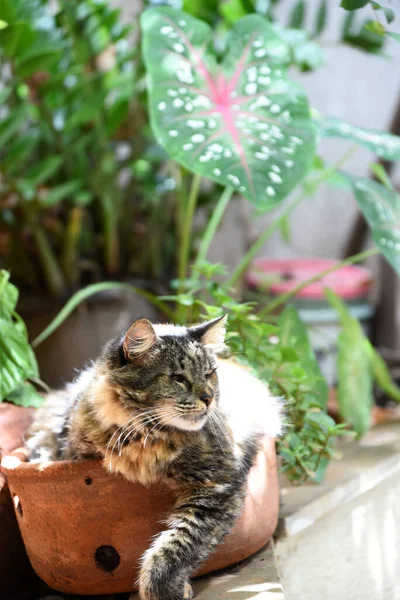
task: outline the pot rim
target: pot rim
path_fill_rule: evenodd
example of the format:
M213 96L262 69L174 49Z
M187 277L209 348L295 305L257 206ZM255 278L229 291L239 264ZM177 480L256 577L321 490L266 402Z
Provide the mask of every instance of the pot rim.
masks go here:
M94 468L103 470L105 474L113 475L104 469L101 459L91 459L91 458L75 460L62 460L33 463L27 462L27 451L23 448L19 448L2 457L0 470L4 475L21 478L28 477L39 474L41 478L50 477L60 474L60 472L73 471L77 473L81 471L87 471L89 466L92 470Z
M41 479L48 478L60 477L72 472L75 474L84 473L88 475L95 472L100 473L105 476L118 477L119 473L111 473L103 466L103 459L90 458L71 460L62 460L32 463L28 461L28 453L27 449L22 447L14 450L3 457L0 464L0 472L7 477L18 478L40 477ZM272 451L275 455L275 440L272 438L265 437L258 452L268 456ZM258 464L254 463L253 469Z

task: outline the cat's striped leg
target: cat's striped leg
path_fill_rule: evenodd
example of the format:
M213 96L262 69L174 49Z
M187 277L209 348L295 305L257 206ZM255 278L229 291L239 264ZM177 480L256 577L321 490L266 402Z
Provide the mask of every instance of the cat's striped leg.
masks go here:
M207 558L230 530L236 518L240 513L243 505L244 493L242 489L237 490L232 486L228 484L221 486L216 485L208 488L203 488L202 493L197 489L195 494L179 502L173 511L169 523L169 528L158 536L153 544L144 555L140 577L140 596L142 600L185 600L191 598L191 587L187 580Z

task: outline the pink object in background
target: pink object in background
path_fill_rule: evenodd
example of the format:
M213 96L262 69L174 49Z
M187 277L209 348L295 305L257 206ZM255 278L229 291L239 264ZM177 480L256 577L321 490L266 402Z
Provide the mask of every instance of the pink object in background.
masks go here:
M254 260L246 276L247 285L251 288L260 290L266 289L274 296L291 291L295 287L304 281L335 265L337 261L326 259L302 259L276 260L258 259ZM324 288L329 287L339 296L343 299L350 300L366 297L371 289L373 280L369 270L359 266L351 265L342 268L326 276L320 281L310 285L298 292L297 297L318 300L324 300Z

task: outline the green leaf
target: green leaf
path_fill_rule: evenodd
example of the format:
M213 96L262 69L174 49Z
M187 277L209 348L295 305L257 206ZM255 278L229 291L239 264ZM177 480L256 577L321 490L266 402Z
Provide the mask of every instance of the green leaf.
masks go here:
M369 343L369 348L371 355L373 374L374 379L379 387L390 397L397 402L400 402L400 387L393 381L388 368L383 358L373 346Z
M242 0L228 0L220 3L219 10L220 14L224 17L227 22L232 25L241 18L245 16L248 13L243 5Z
M0 270L0 317L7 320L11 319L14 310L17 304L18 298L18 289L14 285L9 282L9 273L4 270Z
M394 10L390 9L391 8L384 7L379 4L375 2L371 2L371 4L374 10L379 10L383 12L384 12L386 19L387 23L389 24L394 21L395 17L395 13Z
M38 163L37 163L25 174L25 178L31 181L34 186L37 186L42 183L46 181L54 175L60 167L63 161L62 157L58 156L49 156Z
M395 135L381 132L377 130L362 128L350 124L333 117L322 117L315 121L323 137L340 138L349 140L359 144L374 152L381 157L391 161L400 160L400 137Z
M286 362L299 362L300 358L298 354L293 348L289 347L280 347L281 356L283 361Z
M2 167L7 169L8 172L12 175L19 176L25 162L30 158L35 147L38 144L39 140L38 132L32 129L24 133L20 133L8 142L6 154L2 158Z
M73 113L66 123L65 129L68 130L74 129L75 127L80 126L89 122L94 121L99 118L99 111L103 110L104 102L104 92L101 92L88 101L82 102L79 109L73 112Z
M129 107L129 101L125 99L121 99L115 102L114 102L112 106L108 109L107 114L107 130L110 136L115 132L128 115Z
M324 294L328 301L338 314L341 323L344 328L349 328L354 327L358 330L360 326L359 323L353 316L350 312L346 305L340 297L334 292L329 288L324 288Z
M23 105L14 109L7 117L0 121L0 148L5 148L10 139L17 133L22 125L26 123L28 115L27 107Z
M298 29L302 28L305 18L305 4L304 0L299 0L294 6L290 14L289 18L288 27Z
M17 70L18 74L22 77L26 78L32 76L36 72L40 70L46 69L59 55L58 50L52 49L42 49L35 52L24 57L24 60L20 61Z
M325 289L325 295L333 307L337 310L343 329L338 338L338 400L340 412L344 420L353 427L359 437L365 433L369 428L371 420L371 408L373 403L371 357L370 343L366 337L358 320L352 316L348 308L341 298L331 290Z
M346 10L351 11L353 11L363 7L367 5L369 1L370 0L342 0L340 6Z
M281 220L280 227L280 232L284 241L288 244L292 243L291 242L291 233L290 220L288 216Z
M385 35L386 31L383 25L378 21L368 21L370 22L366 23L365 28L369 31L378 35L383 36Z
M287 306L281 314L278 321L280 344L285 347L289 347L293 349L300 358L300 363L306 373L317 402L323 408L326 406L328 398L328 386L326 381L322 374L310 342L308 333L296 310L293 306Z
M12 86L3 86L0 90L0 105L4 105L10 96L13 90Z
M387 35L399 42L400 42L400 33L394 32L387 32Z
M141 18L143 34L143 56L147 68L150 111L152 127L158 141L172 157L191 171L209 178L223 185L232 187L262 209L267 209L283 200L308 171L315 151L315 131L312 123L307 99L303 92L286 78L286 67L290 61L290 50L275 32L270 23L260 16L249 15L240 20L233 29L227 42L227 52L219 65L213 51L211 30L208 25L182 12L164 7L146 11Z
M4 49L6 56L10 58L14 58L24 51L35 40L35 36L28 23L22 22L15 22L7 27L7 28L3 30L0 36L0 47Z
M367 222L372 230L372 236L375 243L385 257L400 276L400 200L399 195L395 192L387 189L377 182L367 179L360 179L352 178L353 191L359 206Z
M370 166L371 170L375 176L386 188L387 189L391 191L395 191L392 183L384 167L379 163L372 163Z
M0 30L3 30L7 28L8 27L8 23L5 21L1 19L0 20Z
M353 427L359 438L369 429L371 422L371 408L373 403L371 365L370 356L364 335L357 327L346 328L339 334L338 343L338 391L337 395L340 412L345 421Z
M51 190L44 194L40 199L43 204L49 206L53 206L58 203L67 198L74 195L81 189L82 183L80 180L72 180L58 185L51 188Z
M29 407L33 407L38 408L44 403L44 398L37 393L33 385L27 382L24 382L17 388L10 393L7 397L8 401L20 406Z
M4 400L17 387L26 379L30 377L38 377L38 372L37 365L32 350L29 345L25 331L20 327L18 323L0 318L0 401Z
M6 22L10 23L14 22L17 18L16 9L16 2L13 0L3 0L0 4L0 18Z
M328 432L334 429L335 425L335 422L333 418L329 416L326 412L322 411L309 411L306 416L305 420L310 423L326 429Z
M365 19L361 26L357 25L354 12L349 12L344 21L342 35L342 41L350 45L363 50L364 51L377 54L381 53L385 41L385 37L373 31L369 26L371 19Z
M311 69L315 69L322 65L325 61L325 54L321 46L317 43L310 40L306 31L297 29L285 28L276 23L273 25L274 31L289 45L292 55L292 62L298 66L303 71Z
M328 9L327 4L327 0L320 0L320 2L316 17L314 32L315 37L316 36L320 35L323 31L326 25Z

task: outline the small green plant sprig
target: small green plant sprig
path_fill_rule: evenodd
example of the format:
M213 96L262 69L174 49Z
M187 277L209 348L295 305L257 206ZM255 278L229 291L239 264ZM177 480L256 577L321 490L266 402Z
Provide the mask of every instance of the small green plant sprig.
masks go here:
M24 323L15 310L18 298L18 290L9 280L9 275L5 270L0 270L0 402L7 400L15 404L25 406L40 406L42 399L36 391L31 382L37 382L39 377L38 367L34 353L28 341L28 337Z
M300 484L307 480L322 481L326 468L335 453L335 442L339 436L356 434L347 429L345 424L337 424L327 413L328 387L311 346L307 330L293 306L287 306L279 316L262 317L258 314L256 303L237 301L235 291L225 284L217 283L226 273L224 266L203 261L193 272L193 278L185 280L183 287L180 281L173 282L174 288L182 290L176 295L167 296L160 299L175 304L174 322L196 322L206 318L214 318L228 312L227 355L252 369L257 376L268 384L273 394L281 398L285 417L285 429L283 437L276 442L281 460L281 469L292 483Z

